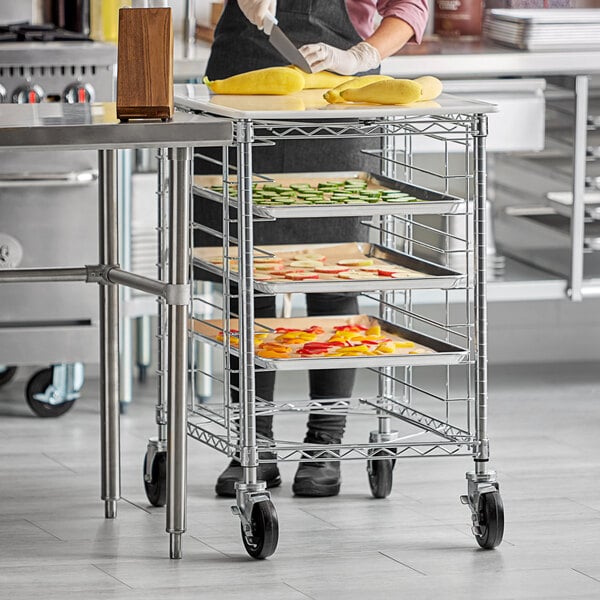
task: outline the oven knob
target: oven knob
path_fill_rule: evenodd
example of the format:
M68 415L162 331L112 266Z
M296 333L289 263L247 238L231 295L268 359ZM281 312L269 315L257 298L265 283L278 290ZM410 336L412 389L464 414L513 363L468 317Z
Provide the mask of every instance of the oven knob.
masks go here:
M0 84L0 103L2 103L6 102L6 91L5 87Z
M17 88L13 93L12 98L13 103L25 104L26 103L38 103L42 102L45 96L44 90L38 85L34 84L35 85L28 85Z
M94 88L88 83L83 84L81 83L74 83L66 87L63 94L64 101L68 103L89 103L94 102L95 96Z

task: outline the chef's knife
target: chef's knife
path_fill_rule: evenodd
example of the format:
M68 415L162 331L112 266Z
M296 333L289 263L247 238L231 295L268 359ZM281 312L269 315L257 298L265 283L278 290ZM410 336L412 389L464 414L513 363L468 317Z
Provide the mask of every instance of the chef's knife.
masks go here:
M268 12L264 19L264 31L269 37L269 42L284 58L308 73L312 72L310 65L288 37L284 33L279 27L277 19Z

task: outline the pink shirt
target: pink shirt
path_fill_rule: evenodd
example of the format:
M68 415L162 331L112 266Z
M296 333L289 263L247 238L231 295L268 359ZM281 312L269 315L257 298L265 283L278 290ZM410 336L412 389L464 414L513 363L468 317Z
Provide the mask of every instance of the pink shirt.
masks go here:
M411 41L421 43L428 19L428 7L427 0L346 0L346 5L350 19L358 34L364 39L372 35L375 29L375 17L377 13L382 17L398 17L410 25L416 33Z
M361 37L365 39L372 35L375 29L375 24L374 20L377 13L383 17L398 17L407 23L413 28L415 35L412 41L421 42L427 24L428 14L427 0L345 0L350 20Z

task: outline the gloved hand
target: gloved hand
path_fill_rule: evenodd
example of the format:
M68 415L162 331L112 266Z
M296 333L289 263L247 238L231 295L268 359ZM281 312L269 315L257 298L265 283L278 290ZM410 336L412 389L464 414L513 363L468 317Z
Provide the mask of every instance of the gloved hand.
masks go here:
M248 20L255 25L259 30L263 30L263 25L265 14L269 13L275 16L276 12L276 0L238 0L239 7Z
M381 57L377 49L368 43L363 41L348 50L342 50L323 43L304 45L299 50L311 67L314 72L326 70L335 72L342 75L351 75L377 68L381 62Z

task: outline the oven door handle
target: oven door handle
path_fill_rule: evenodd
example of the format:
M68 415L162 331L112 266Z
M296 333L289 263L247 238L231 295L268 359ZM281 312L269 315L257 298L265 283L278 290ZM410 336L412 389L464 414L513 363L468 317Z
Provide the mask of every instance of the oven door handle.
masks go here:
M0 188L15 187L48 186L77 186L88 185L96 182L98 178L98 173L94 170L84 170L86 171L55 173L8 173L0 174Z

